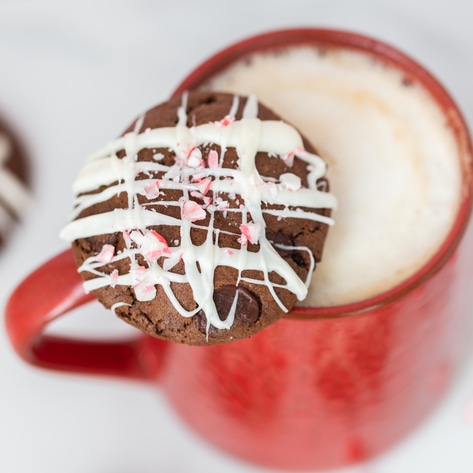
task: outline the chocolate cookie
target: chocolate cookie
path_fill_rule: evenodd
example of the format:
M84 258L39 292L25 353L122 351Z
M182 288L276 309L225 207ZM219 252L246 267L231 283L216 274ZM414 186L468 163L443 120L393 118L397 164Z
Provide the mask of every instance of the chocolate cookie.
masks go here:
M299 300L306 296L308 282L316 262L320 260L334 199L327 191L327 182L324 178L325 165L296 130L251 97L247 98L212 92L193 92L175 98L150 110L132 124L119 139L90 157L74 185L77 196L74 218L62 232L62 237L73 243L73 251L87 290L93 291L99 300L124 320L153 336L195 345L215 344L248 337L279 319Z
M14 225L21 217L26 210L30 201L30 193L27 187L28 177L25 154L23 149L18 140L4 122L0 120L0 248L4 244L7 237Z

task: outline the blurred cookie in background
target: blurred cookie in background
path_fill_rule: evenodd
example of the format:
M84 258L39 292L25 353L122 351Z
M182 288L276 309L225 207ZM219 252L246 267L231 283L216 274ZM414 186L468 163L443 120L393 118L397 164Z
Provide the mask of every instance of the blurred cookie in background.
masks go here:
M29 206L31 199L31 193L29 187L29 173L25 150L23 146L17 137L12 131L3 118L0 118L0 251L3 251L6 242L12 231L23 216Z

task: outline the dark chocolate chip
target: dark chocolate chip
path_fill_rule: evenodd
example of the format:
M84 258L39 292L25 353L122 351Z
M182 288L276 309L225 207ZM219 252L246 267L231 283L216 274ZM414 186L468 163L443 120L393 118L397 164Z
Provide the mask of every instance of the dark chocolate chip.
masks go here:
M294 244L291 238L287 235L279 231L274 233L266 231L266 236L268 240L272 245L279 255L283 258L290 257L293 249L283 247L293 247Z
M216 305L219 316L221 320L225 319L229 313L235 297L238 292L238 297L235 317L248 323L251 324L255 323L260 317L260 304L259 300L253 292L242 286L225 285L219 288L215 289L213 297Z
M291 254L291 257L294 262L300 267L304 268L307 266L305 261L304 257L301 252L297 251L293 251Z
M321 191L322 192L328 192L329 188L329 184L326 178L321 178L317 181L316 186L317 184L317 190Z
M268 232L266 234L269 241L273 246L278 253L282 258L291 258L298 266L302 268L306 268L307 264L303 254L300 252L291 248L284 248L287 247L294 247L294 243L291 237L281 232L272 233Z
M220 320L225 320L229 313L236 294L238 291L238 297L235 315L235 320L240 320L246 322L249 326L257 322L261 313L261 307L259 299L253 292L242 286L225 285L215 289L213 297ZM206 333L207 327L206 315L201 311L194 316L200 332ZM209 336L216 336L216 328L211 326L209 332Z
M195 321L197 325L198 330L202 333L208 335L209 338L214 338L218 336L219 331L212 326L209 327L208 334L207 333L207 324L206 317L203 311L199 311L196 315L192 316Z
M102 251L104 245L110 245L116 247L116 246L118 242L118 235L119 234L115 233L113 234L105 235L102 237L97 239L95 246L93 244L93 251L98 252Z

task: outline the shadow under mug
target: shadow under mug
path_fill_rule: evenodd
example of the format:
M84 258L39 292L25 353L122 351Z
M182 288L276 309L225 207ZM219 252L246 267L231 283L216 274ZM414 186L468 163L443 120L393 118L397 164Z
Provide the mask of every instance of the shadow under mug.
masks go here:
M469 292L473 243L471 231L465 236L472 200L472 148L467 128L457 107L442 86L420 65L392 47L364 36L340 31L319 29L295 29L271 32L244 40L218 53L193 71L176 90L175 94L198 87L210 77L249 53L300 44L360 50L401 69L409 80L423 84L444 112L446 120L455 133L463 175L462 203L452 229L438 252L413 276L388 292L358 303L330 308L297 308L283 319L248 339L226 345L195 347L165 342L143 335L131 341L105 342L65 339L44 334L49 322L94 299L93 295L85 295L69 249L51 259L26 278L11 295L6 310L7 331L14 348L23 359L34 365L51 369L144 380L160 386L176 409L191 426L214 444L242 459L269 467L285 469L313 469L337 467L365 460L384 451L402 438L424 418L438 401L462 358L467 339Z

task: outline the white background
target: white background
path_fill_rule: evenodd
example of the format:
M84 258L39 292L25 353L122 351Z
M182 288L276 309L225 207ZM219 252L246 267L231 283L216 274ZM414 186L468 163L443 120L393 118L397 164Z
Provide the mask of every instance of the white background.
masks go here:
M4 306L10 292L27 273L66 246L57 236L72 206L71 184L86 156L118 135L138 113L163 100L190 70L217 50L247 36L278 28L298 26L318 26L348 29L374 36L398 47L423 63L443 82L460 105L470 125L473 121L473 1L465 0L299 0L169 1L165 0L53 2L0 0L0 112L14 127L27 145L33 178L34 206L0 253L0 308ZM0 473L97 473L266 472L230 458L203 442L174 415L159 390L138 384L40 371L26 365L13 354L4 330L0 325ZM473 471L473 411L473 357L473 353L445 400L426 422L393 451L367 465L341 471L345 473L467 473ZM130 330L95 304L55 328L84 333L125 333Z

